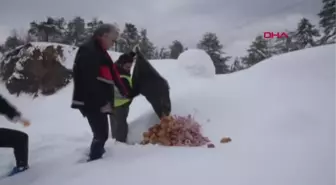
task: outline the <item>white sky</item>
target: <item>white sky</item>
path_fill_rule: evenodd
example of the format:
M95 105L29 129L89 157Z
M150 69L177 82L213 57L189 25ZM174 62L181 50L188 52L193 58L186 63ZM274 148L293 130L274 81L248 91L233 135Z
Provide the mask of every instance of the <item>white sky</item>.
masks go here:
M265 31L281 31L285 29L294 29L300 18L305 17L309 18L313 23L317 23L318 19L317 14L320 10L322 6L322 0L214 0L103 0L96 0L94 1L82 0L0 0L0 44L4 41L12 29L27 29L31 21L36 20L38 21L45 20L47 16L58 17L63 17L68 20L76 16L80 16L88 20L95 16L106 22L118 23L122 28L125 22L130 22L134 24L139 28L146 28L150 39L158 46L167 46L174 40L180 40L185 45L190 48L194 48L205 32L215 32L226 47L225 51L234 56L240 55L246 48L257 34L261 34Z

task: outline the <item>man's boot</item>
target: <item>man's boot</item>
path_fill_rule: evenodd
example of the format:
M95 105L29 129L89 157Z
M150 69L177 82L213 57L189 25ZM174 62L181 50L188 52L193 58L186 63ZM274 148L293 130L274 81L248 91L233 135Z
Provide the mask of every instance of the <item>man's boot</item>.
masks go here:
M95 140L95 138L92 142L90 150L90 153L88 161L91 161L96 160L102 158L103 154L107 151L104 148L104 143L98 140Z

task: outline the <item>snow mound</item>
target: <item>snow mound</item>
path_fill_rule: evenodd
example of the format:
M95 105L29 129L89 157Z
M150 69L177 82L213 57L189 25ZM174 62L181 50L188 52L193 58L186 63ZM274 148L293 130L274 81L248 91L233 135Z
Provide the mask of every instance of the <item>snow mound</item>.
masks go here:
M40 50L44 50L48 47L52 46L55 48L57 48L58 47L62 49L62 54L63 55L59 56L59 60L64 67L68 69L72 69L73 65L73 60L75 57L77 51L77 47L68 45L55 43L41 42L32 42L33 48L29 49L31 52L34 47L35 48L39 48Z
M50 97L39 97L32 101L23 96L18 98L8 95L0 87L0 91L32 121L31 127L25 129L16 124L9 124L5 118L0 117L0 121L4 126L25 131L30 135L30 170L14 177L1 179L0 185L24 184L29 185L90 185L98 182L102 185L111 185L111 178L115 184L147 184L151 181L161 185L182 184L202 185L206 184L219 185L227 184L234 185L318 185L335 185L335 54L335 44L290 53L270 58L246 70L235 73L207 78L188 78L182 83L177 83L183 76L182 71L170 71L181 64L174 62L168 64L164 61L153 61L154 66L168 66L156 68L172 82L172 89L185 89L171 94L173 114L182 115L192 114L202 126L204 134L217 145L215 149L174 147L170 148L151 145L125 145L109 140L106 145L107 152L103 159L93 163L77 164L87 151L92 138L90 128L87 122L79 112L70 108L73 83ZM143 97L137 97L130 107L129 126L129 141L135 143L141 141L142 133L158 121L152 109ZM0 148L0 174L7 172L14 164L12 151ZM218 144L223 136L232 137L232 142L224 145Z
M178 58L178 60L183 67L187 70L190 75L197 77L203 77L207 78L216 76L215 68L213 62L210 57L205 51L197 49L187 49L189 50L182 52Z
M68 84L72 76L65 54L69 51L70 46L57 44L35 43L30 43L7 52L0 63L1 73L1 78L6 84L8 91L13 94L28 93L37 96L40 94L49 95L54 93ZM76 48L72 48L74 51Z

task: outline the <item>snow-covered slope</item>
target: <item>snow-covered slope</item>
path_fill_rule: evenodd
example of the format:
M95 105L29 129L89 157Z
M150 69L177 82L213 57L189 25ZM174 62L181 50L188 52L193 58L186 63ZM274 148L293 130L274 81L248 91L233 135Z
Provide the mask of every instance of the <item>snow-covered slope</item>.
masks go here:
M89 126L80 113L69 108L71 96L72 84L65 88L57 94L47 98L40 97L34 101L24 97L17 98L4 94L32 120L33 125L25 130L30 136L30 170L22 174L0 181L0 185L14 185L18 184L35 185L59 185L124 184L144 184L153 183L162 185L169 184L182 185L186 184L239 185L335 185L335 116L335 70L335 44L286 54L268 59L246 70L228 75L216 76L209 78L196 77L182 67L182 61L195 60L196 65L206 65L203 69L210 69L211 61L198 62L202 53L198 52L178 60L152 61L153 65L168 79L172 87L172 112L181 115L192 114L203 124L204 134L214 141L216 149L200 148L171 148L165 147L115 144L111 139L107 144L107 153L104 159L96 162L85 164L77 163L87 150L91 137ZM141 97L136 99L132 105L129 119L130 123L130 142L138 142L142 133L157 120L148 103ZM10 150L0 149L0 173L5 173L13 163L13 158ZM232 143L224 145L219 144L219 139L226 135L233 139ZM12 125L1 118L1 125L23 130L19 125Z

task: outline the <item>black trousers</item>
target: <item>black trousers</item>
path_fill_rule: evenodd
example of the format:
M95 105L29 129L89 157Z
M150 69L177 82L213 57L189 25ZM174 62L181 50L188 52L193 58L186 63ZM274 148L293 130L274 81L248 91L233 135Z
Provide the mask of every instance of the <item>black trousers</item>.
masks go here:
M0 128L0 147L11 148L15 149L14 150L14 154L16 161L16 165L19 167L24 166L28 166L28 142L29 138L27 134L20 131L4 128Z
M128 127L127 118L129 113L129 109L130 103L128 103L121 106L117 107L114 108L114 114L110 116L110 122L112 134L112 137L116 139L117 141L121 142L126 143L127 139L128 131Z
M106 142L108 138L108 128L109 130L108 119L107 114L99 112L84 112L82 111L83 114L87 119L93 133L93 137L90 149L90 159L92 160L96 159L101 158L105 151L104 147Z

